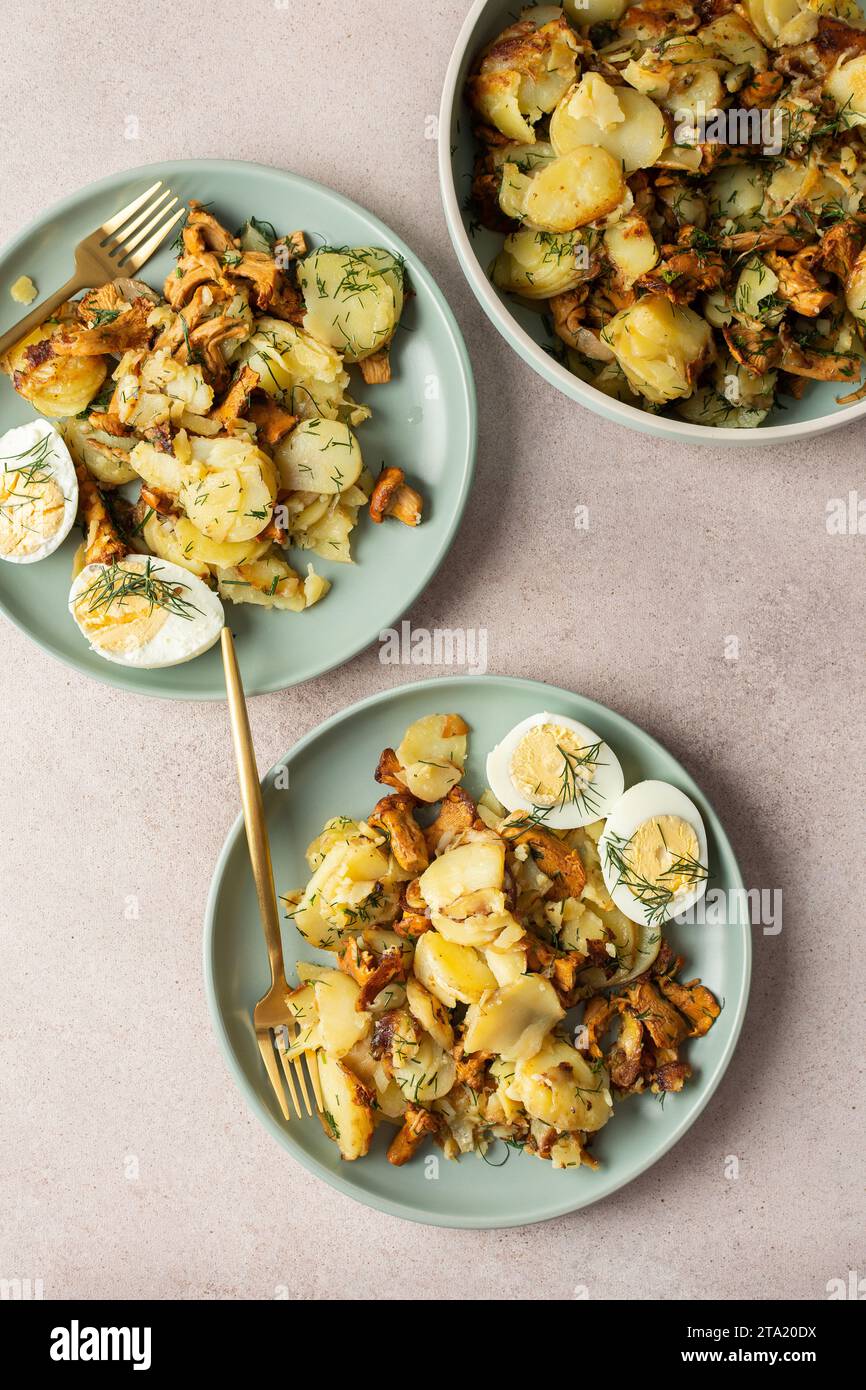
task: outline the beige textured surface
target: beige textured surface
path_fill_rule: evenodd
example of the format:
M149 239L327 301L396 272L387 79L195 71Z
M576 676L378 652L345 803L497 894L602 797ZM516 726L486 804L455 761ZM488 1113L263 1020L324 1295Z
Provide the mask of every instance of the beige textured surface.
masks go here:
M4 1173L0 1203L0 1277L43 1279L45 1296L270 1297L284 1285L298 1298L378 1296L568 1298L583 1284L591 1297L824 1297L827 1280L866 1268L862 1215L863 989L863 537L826 534L827 501L866 487L862 429L783 451L725 453L673 448L601 423L536 379L490 328L464 285L439 212L434 145L424 134L465 5L462 0L343 0L321 32L311 6L246 0L239 48L226 0L112 6L44 0L24 31L22 6L4 2L1 238L8 238L52 200L111 170L162 158L223 155L282 165L336 186L389 221L437 275L463 327L478 376L481 440L477 485L450 563L409 615L416 624L489 628L490 669L564 684L612 705L660 737L701 781L726 822L749 884L785 890L784 931L756 938L752 1004L737 1057L710 1108L676 1150L625 1191L575 1217L512 1232L468 1233L416 1228L353 1205L291 1163L248 1115L212 1039L200 981L200 926L212 865L237 803L224 711L131 698L66 671L5 623L0 628L0 707L3 711L0 1119ZM345 668L296 691L254 701L251 718L262 767L333 710L404 678L369 651ZM590 531L574 530L574 506L590 507ZM726 1155L740 1157L739 1180L725 1179ZM725 660L725 637L739 637L739 660ZM138 117L139 139L126 140L127 116ZM60 86L39 88L44 72L58 73Z

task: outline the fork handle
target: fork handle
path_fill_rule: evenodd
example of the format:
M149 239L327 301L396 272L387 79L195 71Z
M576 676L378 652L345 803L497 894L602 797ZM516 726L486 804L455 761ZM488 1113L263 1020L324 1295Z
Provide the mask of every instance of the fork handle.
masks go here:
M41 301L33 308L13 327L0 336L0 358L31 331L39 326L58 308L75 293L82 289L91 287L89 281L85 282L80 273L76 273L65 285Z
M262 924L266 940L272 979L272 983L285 980L277 901L274 885L271 856L264 815L260 782L250 730L245 700L231 630L226 625L220 634L231 727L246 833Z

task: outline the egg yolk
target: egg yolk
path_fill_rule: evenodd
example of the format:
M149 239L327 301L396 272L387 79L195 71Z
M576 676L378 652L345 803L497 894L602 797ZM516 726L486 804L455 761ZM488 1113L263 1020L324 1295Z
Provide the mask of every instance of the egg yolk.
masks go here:
M675 895L693 887L695 883L694 861L699 860L699 846L696 832L690 824L680 817L664 815L643 821L631 838L624 856L628 867L635 878L666 889Z
M7 556L27 556L35 553L59 531L64 519L65 502L62 491L55 478L36 471L29 475L15 470L0 471L0 553Z
M594 764L583 761L588 750L571 728L552 724L539 724L530 729L519 742L511 756L509 770L512 782L519 793L536 805L547 806L574 800L576 794L592 780L595 770Z
M118 594L107 603L99 600L99 589L94 586L87 586L74 604L75 617L94 647L100 650L125 653L141 649L149 643L168 619L168 610L164 607L152 604L145 594ZM131 559L124 561L122 568L130 572L144 572L146 561L143 557L140 563Z

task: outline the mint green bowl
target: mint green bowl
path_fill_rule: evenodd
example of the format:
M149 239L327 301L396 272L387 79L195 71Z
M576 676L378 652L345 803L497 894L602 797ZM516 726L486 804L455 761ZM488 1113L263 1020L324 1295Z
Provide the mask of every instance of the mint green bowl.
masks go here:
M699 1116L719 1084L736 1046L747 1002L751 959L750 929L740 904L727 926L671 926L665 929L673 945L685 955L684 979L700 976L725 1005L708 1036L688 1043L686 1055L695 1073L681 1093L669 1095L663 1107L649 1094L624 1101L592 1146L602 1168L555 1171L548 1164L497 1144L487 1162L473 1155L449 1163L434 1146L403 1168L392 1168L385 1156L391 1126L379 1128L367 1159L344 1163L315 1118L283 1122L264 1072L251 1024L252 1009L270 983L241 818L231 828L216 867L207 906L204 939L205 984L214 1027L230 1071L248 1105L276 1141L309 1170L343 1193L382 1212L433 1225L480 1228L526 1225L591 1205L629 1183L667 1153ZM425 713L454 711L464 715L471 728L465 786L476 795L483 789L486 752L516 723L535 711L550 710L584 721L612 746L623 764L627 785L647 777L668 780L683 789L700 808L708 833L712 889L743 890L742 878L729 843L714 811L688 774L659 743L621 716L589 700L542 683L491 676L435 679L403 686L358 703L306 735L264 778L264 801L278 894L301 886L309 876L303 852L329 817L344 813L354 818L367 815L382 791L372 776L381 749L394 745L407 725ZM282 935L288 976L298 957L334 964L334 958L308 948L288 921ZM427 1177L426 1154L439 1155L438 1176ZM288 789L274 783L277 769L288 768Z
M463 100L464 83L479 51L517 18L521 6L510 0L474 0L458 35L445 78L440 108L438 150L440 187L449 234L464 273L479 303L502 336L533 370L567 396L608 421L675 442L715 446L748 446L782 444L819 435L852 423L866 415L866 399L842 408L834 399L850 390L841 382L809 382L801 401L786 396L784 409L772 411L766 424L754 429L713 428L658 416L613 399L576 377L544 349L554 344L539 314L496 290L486 273L502 243L502 236L473 226L468 202L476 147L471 127L470 111Z
M379 244L404 255L415 295L409 300L393 351L394 379L387 386L367 388L354 368L352 390L375 411L358 432L363 455L375 474L383 460L403 467L425 496L424 519L417 529L393 522L373 526L363 514L352 540L357 564L344 565L295 551L289 556L302 573L309 561L334 584L326 598L305 613L275 612L244 605L226 604L248 695L276 691L315 676L352 657L397 620L422 591L445 556L462 517L475 463L476 407L472 371L460 331L442 293L413 252L377 218L336 192L293 174L246 162L198 160L160 163L118 173L57 203L0 253L0 332L22 315L7 291L20 274L30 274L43 295L70 277L74 244L157 179L163 179L184 202L193 197L210 204L232 230L252 213L286 231L298 229L335 244ZM224 699L219 646L194 661L165 670L139 671L110 664L91 651L67 611L72 556L81 536L75 529L65 544L50 558L27 567L0 563L0 610L40 645L76 669L105 682L136 692L172 698ZM32 408L0 376L0 433L35 417ZM174 262L168 247L144 267L142 278L159 289Z

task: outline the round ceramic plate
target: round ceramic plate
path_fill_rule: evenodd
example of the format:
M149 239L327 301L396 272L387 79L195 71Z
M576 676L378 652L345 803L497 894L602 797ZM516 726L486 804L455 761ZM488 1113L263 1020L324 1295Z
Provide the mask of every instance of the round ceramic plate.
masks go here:
M650 1093L624 1102L592 1144L601 1168L554 1171L549 1164L496 1144L485 1161L474 1155L439 1163L436 1179L427 1177L423 1158L395 1170L385 1157L391 1126L378 1129L370 1155L353 1163L344 1163L317 1118L283 1122L261 1062L251 1023L252 1009L269 985L268 968L241 819L228 835L215 872L206 913L204 964L207 993L215 1028L232 1074L251 1108L275 1139L312 1172L351 1197L390 1214L429 1224L474 1228L530 1224L592 1204L626 1184L665 1154L697 1118L719 1083L736 1045L746 1007L752 947L741 895L728 925L666 927L671 944L685 955L684 979L700 976L725 1005L709 1035L686 1045L694 1074L681 1093L668 1095L663 1107ZM730 846L714 812L685 770L653 739L619 715L591 701L540 683L499 677L465 677L418 682L362 701L308 734L264 779L264 799L278 894L302 886L309 876L303 852L330 816L366 816L382 792L372 776L382 748L394 746L412 720L433 712L459 712L471 726L465 786L477 796L483 791L486 753L509 729L531 713L548 709L585 722L613 747L623 765L627 786L646 777L664 779L682 788L700 808L708 833L712 889L742 889L742 879ZM282 927L287 976L300 957L334 965L334 958L311 950L287 920Z
M838 382L810 382L800 401L785 396L783 407L772 410L765 424L755 429L712 428L649 412L611 398L573 374L550 353L559 342L547 329L545 318L522 302L499 292L488 279L488 270L504 238L477 225L469 200L476 149L470 110L462 98L467 76L480 50L517 19L522 6L511 0L474 0L463 24L446 73L440 110L438 151L440 186L449 232L462 269L478 301L499 332L532 369L566 395L603 418L639 431L682 443L700 443L712 447L780 444L821 434L866 416L866 400L846 406L837 406L835 397L846 394L851 388Z
M334 586L322 602L300 615L227 604L247 694L275 691L320 674L353 656L395 622L421 592L444 557L461 518L474 467L476 411L472 372L460 331L440 290L409 248L374 216L331 190L289 173L248 163L204 160L161 163L117 174L55 205L0 254L0 332L22 313L9 296L9 287L22 273L32 276L42 294L69 278L73 245L159 177L184 201L197 197L233 230L252 214L273 223L280 231L305 230L316 244L385 246L405 257L412 289L392 355L395 377L386 387L366 387L353 367L351 393L373 406L373 417L357 431L365 460L375 474L383 460L403 467L425 496L424 522L416 529L395 522L375 526L362 514L352 538L356 563L352 567L293 550L290 557L303 574L309 559ZM197 660L165 670L137 671L108 663L91 651L67 612L72 556L80 538L77 529L54 556L28 567L0 563L0 609L38 643L69 664L103 681L139 692L173 698L223 699L224 687L218 646ZM33 418L33 409L0 376L0 433ZM159 289L173 263L173 251L166 247L144 267L141 278Z

